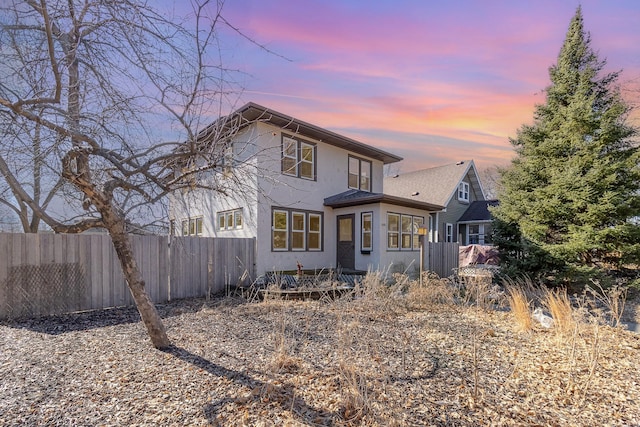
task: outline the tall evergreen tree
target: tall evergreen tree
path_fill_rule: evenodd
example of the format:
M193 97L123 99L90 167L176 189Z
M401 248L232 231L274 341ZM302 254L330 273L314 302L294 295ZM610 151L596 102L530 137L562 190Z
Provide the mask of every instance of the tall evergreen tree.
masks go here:
M616 84L619 73L602 73L606 61L600 60L592 48L590 35L584 31L582 11L579 6L570 24L556 64L549 68L551 84L546 89L546 103L536 106L533 125L523 125L511 142L517 154L510 167L502 171L502 189L499 195L500 205L493 210L495 234L494 239L501 251L505 270L509 273L524 273L553 280L579 280L587 275L601 274L640 261L640 226L633 223L632 218L640 216L640 153L637 142L633 140L636 130L627 123L630 107L623 100Z

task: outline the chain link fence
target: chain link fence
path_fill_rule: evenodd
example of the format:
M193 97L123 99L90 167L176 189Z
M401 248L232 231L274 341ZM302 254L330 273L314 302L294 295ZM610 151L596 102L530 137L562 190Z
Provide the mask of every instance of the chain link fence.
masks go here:
M42 265L24 265L11 267L7 278L0 286L4 294L0 302L0 312L5 314L7 318L28 317L40 316L47 314L58 314L77 311L82 308L86 292L86 279L82 267L79 263L54 263Z

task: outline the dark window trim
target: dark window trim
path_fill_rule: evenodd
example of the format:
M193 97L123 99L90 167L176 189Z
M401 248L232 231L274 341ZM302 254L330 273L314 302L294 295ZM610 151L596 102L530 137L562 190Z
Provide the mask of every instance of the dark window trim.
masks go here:
M373 192L373 163L371 160L353 155L349 154L348 156L347 171L347 188L360 190L362 191ZM358 160L358 184L357 188L349 186L349 164L351 158ZM369 190L362 190L361 180L362 168L362 161L369 163Z
M272 206L271 213L271 234L270 238L271 250L273 252L324 252L324 234L325 230L324 221L324 213L320 211L307 210L301 209ZM274 211L287 212L287 228L286 233L287 249L275 249L273 244L274 218ZM305 215L305 249L292 249L292 219L293 213L301 213ZM319 237L320 249L309 249L309 215L318 215L320 218L320 235Z
M281 173L287 176L294 177L310 181L317 181L317 145L316 143L287 134L281 132ZM294 174L285 173L284 161L285 157L284 155L285 151L285 138L291 139L296 141L296 173ZM312 165L313 169L313 178L302 177L300 171L300 166L302 162L302 143L313 147L313 161Z
M386 250L390 252L396 252L400 251L407 252L415 252L419 251L419 248L414 248L413 240L417 235L419 239L419 234L413 232L414 218L421 218L424 227L425 221L425 217L420 215L406 214L395 212L387 211L387 234L386 243L387 247ZM396 215L399 217L398 222L398 232L393 232L398 234L398 248L389 248L389 221L388 219L389 215ZM402 217L411 217L411 226L412 230L410 234L411 236L411 246L408 248L402 248Z
M372 254L374 246L373 241L373 237L374 233L373 232L374 228L373 223L373 211L369 211L365 212L361 212L360 225L360 248L362 254ZM367 248L363 247L364 238L363 240L364 232L364 215L370 215L371 219L371 229L369 232L371 235L371 246Z

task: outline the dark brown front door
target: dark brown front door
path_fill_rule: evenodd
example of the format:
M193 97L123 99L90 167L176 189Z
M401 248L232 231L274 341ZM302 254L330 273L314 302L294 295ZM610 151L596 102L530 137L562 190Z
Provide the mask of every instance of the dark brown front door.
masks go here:
M350 214L348 215L341 215L337 217L337 265L342 268L353 269L355 268L355 241L354 237L355 221L355 214Z

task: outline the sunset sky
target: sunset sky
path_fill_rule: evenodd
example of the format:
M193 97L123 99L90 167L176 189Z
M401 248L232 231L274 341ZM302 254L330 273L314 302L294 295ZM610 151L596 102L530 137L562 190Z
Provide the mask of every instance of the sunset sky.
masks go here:
M239 103L252 101L405 157L398 170L404 172L474 158L480 170L496 164L506 165L513 155L509 139L523 123L532 123L534 105L545 101L542 90L549 84L548 67L555 63L570 21L578 5L582 5L586 31L591 33L592 45L607 62L607 70L623 70L620 81L630 102L640 101L640 91L629 90L640 87L640 0L482 0L374 0L226 0L224 16L247 36L266 46L270 53L226 30L222 32L225 65L241 70L240 82L245 89Z

